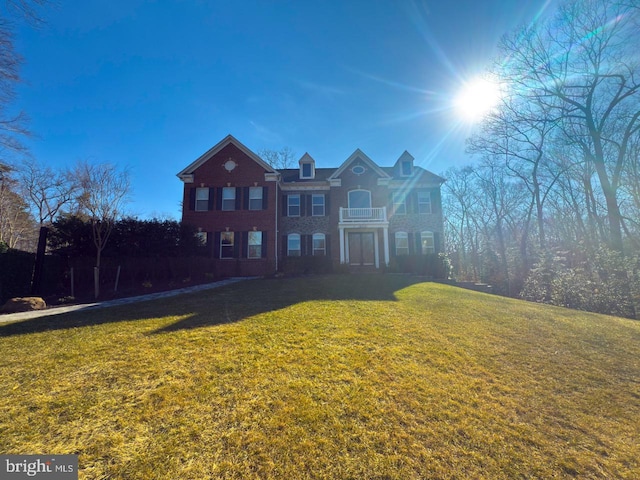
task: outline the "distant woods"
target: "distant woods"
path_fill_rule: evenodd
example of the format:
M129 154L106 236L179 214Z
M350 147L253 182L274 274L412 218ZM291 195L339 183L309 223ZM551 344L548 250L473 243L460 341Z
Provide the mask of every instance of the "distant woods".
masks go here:
M609 0L580 0L565 3L548 19L541 20L503 37L499 56L489 75L502 89L501 104L485 118L477 134L468 140L468 150L481 159L476 165L448 170L443 188L448 249L459 278L487 281L503 294L577 308L635 317L640 295L640 63L636 54L640 43L640 8L632 2Z

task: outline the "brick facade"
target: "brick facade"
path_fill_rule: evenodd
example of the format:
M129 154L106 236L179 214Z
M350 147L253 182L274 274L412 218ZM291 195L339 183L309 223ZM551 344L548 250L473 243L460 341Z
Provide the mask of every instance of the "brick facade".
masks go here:
M392 167L380 167L362 152L358 150L338 167L316 169L314 160L306 153L300 161L300 169L275 170L232 136L228 136L178 174L184 184L182 221L199 229L212 258L216 259L216 274L222 276L260 276L274 273L288 256L328 256L334 265L366 266L377 269L386 265L396 253L396 237L400 243L399 253L406 253L404 246L408 238L408 254L419 254L423 251L441 251L443 226L440 193L441 178L413 164L413 158L406 151Z

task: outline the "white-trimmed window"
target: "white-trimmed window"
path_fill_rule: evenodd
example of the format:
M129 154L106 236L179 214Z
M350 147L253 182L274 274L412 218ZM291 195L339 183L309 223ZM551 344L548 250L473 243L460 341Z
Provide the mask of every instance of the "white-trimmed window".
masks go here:
M234 258L234 232L230 232L224 231L226 232L221 232L220 237L220 259L227 258Z
M432 213L431 192L427 191L418 191L417 195L418 197L418 210L420 214L428 214Z
M409 160L405 160L401 162L401 175L404 176L411 176L412 174L413 166L411 161Z
M371 208L371 192L367 190L358 189L356 190L349 191L348 196L348 207L353 209L354 208Z
M325 234L317 233L312 235L313 256L322 256L326 255L326 239Z
M221 209L226 211L230 211L235 210L236 200L236 187L223 187L222 196L222 205Z
M305 179L310 179L314 177L313 167L312 163L307 162L301 164L300 178Z
M289 234L287 237L287 256L301 256L301 236L298 234Z
M249 210L263 210L263 187L256 186L254 187L249 187Z
M396 214L401 214L403 215L407 213L406 204L406 196L405 192L395 191L393 193L392 191L393 211Z
M421 250L422 254L430 254L435 253L435 240L434 233L430 231L425 231L420 233L421 245Z
M248 231L248 247L247 258L251 259L260 258L262 257L262 231Z
M195 211L207 211L209 203L209 188L196 188L195 205Z
M395 232L395 250L396 256L409 255L409 241L407 232Z
M298 194L287 195L287 216L292 217L296 217L300 216L300 195Z
M312 216L325 216L325 194L312 194Z

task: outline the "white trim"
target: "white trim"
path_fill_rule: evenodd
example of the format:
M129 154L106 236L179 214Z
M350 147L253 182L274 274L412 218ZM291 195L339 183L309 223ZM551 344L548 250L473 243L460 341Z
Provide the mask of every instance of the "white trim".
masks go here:
M330 181L336 179L347 169L350 164L358 158L360 158L362 162L366 164L375 172L382 178L391 178L388 174L381 169L376 163L359 149L356 149L346 161L327 179Z
M281 191L320 191L329 192L329 188L326 183L320 184L317 183L314 185L298 183L290 183L280 185Z

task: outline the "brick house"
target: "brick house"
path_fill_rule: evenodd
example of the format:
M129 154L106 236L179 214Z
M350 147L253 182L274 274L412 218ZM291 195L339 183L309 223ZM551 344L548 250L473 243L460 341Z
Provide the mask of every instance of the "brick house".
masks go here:
M230 134L178 174L184 185L182 221L196 227L216 262L217 274L227 276L252 276L272 274L289 261L307 257L323 257L327 264L335 266L342 264L356 270L378 270L405 256L434 254L442 251L443 224L440 189L444 179L414 164L414 159L406 150L391 167L382 167L358 149L337 168L316 168L314 159L306 152L299 161L299 168L275 170Z

